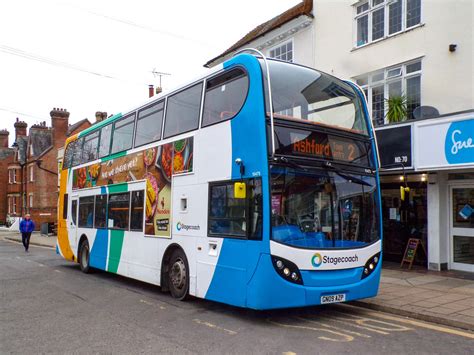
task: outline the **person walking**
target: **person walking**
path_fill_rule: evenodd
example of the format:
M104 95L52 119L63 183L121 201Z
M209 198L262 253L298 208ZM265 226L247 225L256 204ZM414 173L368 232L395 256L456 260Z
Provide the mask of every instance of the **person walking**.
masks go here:
M35 226L34 222L30 219L30 215L26 214L23 219L20 223L20 231L22 235L22 242L24 246L25 250L25 252L28 252L30 239L31 235L35 228Z

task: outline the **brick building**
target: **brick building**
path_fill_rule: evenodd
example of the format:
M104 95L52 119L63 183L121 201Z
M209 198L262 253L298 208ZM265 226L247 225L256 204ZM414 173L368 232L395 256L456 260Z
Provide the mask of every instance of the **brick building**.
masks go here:
M0 225L4 225L6 221L6 217L8 210L7 197L8 173L8 165L13 162L15 149L9 148L9 132L6 130L1 130L0 133Z
M45 222L56 222L58 181L58 162L57 158L58 150L63 147L67 137L91 126L89 120L85 119L69 126L69 111L54 108L50 113L51 119L51 127L46 126L46 122L34 125L30 128L27 136L27 123L18 120L15 124L15 140L12 158L7 162L8 174L4 180L8 180L6 201L8 214L13 217L19 217L26 213L30 213L38 229ZM0 135L0 139L4 136Z

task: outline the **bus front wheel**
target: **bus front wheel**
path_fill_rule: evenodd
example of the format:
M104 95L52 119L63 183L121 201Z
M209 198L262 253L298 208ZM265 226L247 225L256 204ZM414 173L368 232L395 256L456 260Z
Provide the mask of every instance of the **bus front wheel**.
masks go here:
M90 271L90 266L89 262L90 258L89 248L89 244L87 240L84 240L81 244L80 248L79 257L79 262L81 271L85 273L89 273Z
M172 254L170 260L168 272L168 284L171 295L175 298L179 300L183 300L187 297L189 289L189 269L187 259L184 253L181 249L175 249Z

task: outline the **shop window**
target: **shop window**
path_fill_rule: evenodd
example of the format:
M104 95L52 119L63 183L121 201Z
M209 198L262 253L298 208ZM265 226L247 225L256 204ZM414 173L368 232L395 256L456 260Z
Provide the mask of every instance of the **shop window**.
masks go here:
M131 194L131 211L130 226L130 230L137 231L143 231L143 224L144 202L144 191L132 191Z
M99 195L95 196L95 220L94 224L95 228L106 228L107 226L106 222L107 220L107 195Z
M203 84L199 83L180 92L169 97L167 103L166 115L165 119L164 138L166 138L193 130L198 128L199 124L200 104L201 103L202 89Z
M454 235L453 238L453 243L454 247L453 254L453 261L457 263L474 264L474 237L464 236L458 236Z
M86 196L88 197L83 197L79 198L79 222L78 226L84 228L91 228L93 227L94 205L94 196Z
M236 198L234 195L234 181L211 184L209 195L209 225L208 229L209 235L236 237L254 239L261 239L262 211L262 203L261 180L257 179L243 180L246 184L246 198Z
M111 154L113 154L127 150L131 148L132 146L133 133L134 127L135 116L134 114L115 122L113 131L112 140Z
M458 228L474 228L474 188L456 188L452 190L453 192L453 227Z
M137 126L135 136L135 147L143 145L159 140L161 137L162 124L164 111L164 101L161 101L150 106L138 112Z
M247 94L249 81L245 72L241 69L237 68L220 75L207 81L206 86L206 90L204 103L203 126L207 126L234 117L241 109L245 101Z
M109 195L108 204L108 227L116 229L128 230L129 226L129 213L130 195L127 191L127 193L123 193L113 194Z

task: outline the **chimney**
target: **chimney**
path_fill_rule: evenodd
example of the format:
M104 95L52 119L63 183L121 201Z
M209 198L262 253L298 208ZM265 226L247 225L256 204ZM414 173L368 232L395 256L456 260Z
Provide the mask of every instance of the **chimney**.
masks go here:
M54 108L50 113L52 126L53 130L53 145L56 147L61 147L64 145L67 135L68 126L68 121L70 113L65 109L58 108Z
M9 147L8 142L9 132L6 130L0 130L0 149L3 148L7 148Z
M149 98L153 97L154 95L154 87L153 85L149 85Z
M106 119L107 117L107 112L105 112L97 111L95 114L96 119L96 123L99 122L100 122Z
M27 134L27 123L23 121L20 121L19 118L16 118L16 121L14 125L15 129L15 140L17 140L19 136L26 136Z

